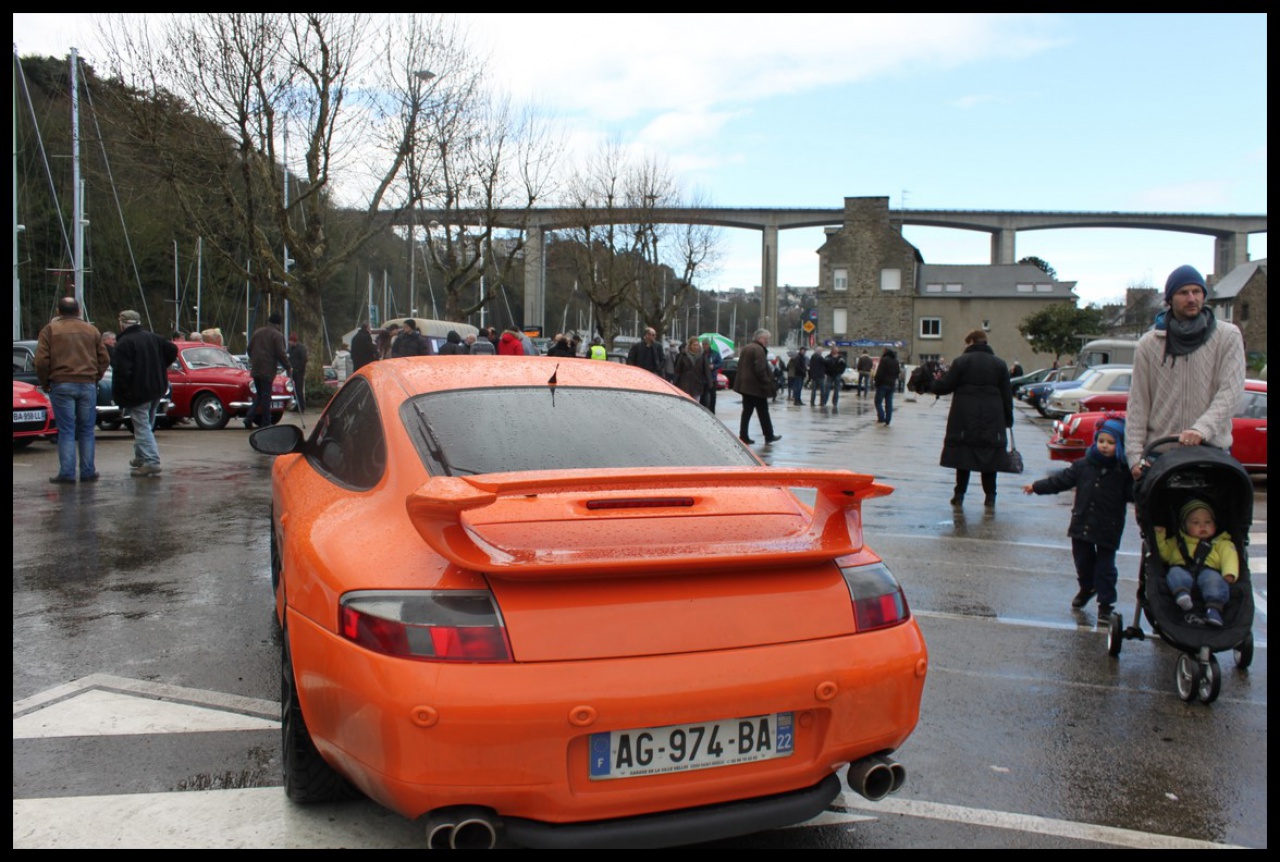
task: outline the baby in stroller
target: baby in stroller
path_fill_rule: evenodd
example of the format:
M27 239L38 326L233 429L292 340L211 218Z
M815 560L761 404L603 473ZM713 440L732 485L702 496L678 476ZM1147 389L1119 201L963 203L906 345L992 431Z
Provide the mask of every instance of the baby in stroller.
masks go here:
M1193 498L1183 506L1179 514L1180 531L1171 537L1163 526L1155 526L1157 551L1167 567L1167 581L1178 605L1183 611L1190 612L1194 607L1191 592L1193 584L1198 588L1205 605L1204 622L1220 628L1223 624L1222 611L1229 599L1229 584L1235 583L1239 576L1240 566L1238 553L1229 533L1218 532L1215 515L1211 506L1203 500Z

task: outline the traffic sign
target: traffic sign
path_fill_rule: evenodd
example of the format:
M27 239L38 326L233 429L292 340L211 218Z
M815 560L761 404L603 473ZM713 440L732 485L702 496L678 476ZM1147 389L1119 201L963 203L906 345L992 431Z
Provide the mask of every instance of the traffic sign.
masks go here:
M816 329L815 324L811 321L804 321L802 329L807 333L811 333Z

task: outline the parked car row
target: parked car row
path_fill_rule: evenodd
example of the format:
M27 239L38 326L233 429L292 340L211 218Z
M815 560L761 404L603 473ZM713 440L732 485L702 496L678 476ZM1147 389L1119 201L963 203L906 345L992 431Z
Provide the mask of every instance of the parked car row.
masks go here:
M251 374L224 347L202 342L177 341L178 357L169 370L170 391L161 402L157 424L161 426L190 419L201 429L210 430L223 428L232 417L245 417L253 403L255 390ZM105 430L112 430L128 424L112 397L112 376L109 368L98 386L97 422ZM35 386L37 382L34 360L37 344L34 340L13 341L13 380ZM293 405L294 383L280 368L272 386L272 423L278 422L285 411Z
M1126 392L1109 392L1085 398L1081 404L1082 410L1053 423L1052 434L1047 446L1051 460L1073 461L1082 457L1092 443L1097 427L1108 417L1125 415L1128 396ZM1232 442L1231 453L1249 472L1263 473L1267 472L1267 381L1247 379L1240 405L1232 421Z
M121 408L114 402L111 370L109 368L97 386L97 425L104 430L115 430L129 423L124 419ZM30 384L34 386L38 383L34 359L38 343L34 340L21 340L13 342L13 358L12 375L14 380ZM162 416L171 404L167 393L161 401L160 412Z

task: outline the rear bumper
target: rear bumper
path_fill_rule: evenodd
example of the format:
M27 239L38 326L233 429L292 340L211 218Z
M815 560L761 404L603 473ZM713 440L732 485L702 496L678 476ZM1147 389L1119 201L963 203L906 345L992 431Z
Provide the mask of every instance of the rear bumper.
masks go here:
M808 820L822 813L841 792L841 781L834 772L812 787L776 795L673 812L612 820L570 824L556 824L517 818L504 818L503 825L507 835L515 844L538 849L641 849L693 844L779 828Z

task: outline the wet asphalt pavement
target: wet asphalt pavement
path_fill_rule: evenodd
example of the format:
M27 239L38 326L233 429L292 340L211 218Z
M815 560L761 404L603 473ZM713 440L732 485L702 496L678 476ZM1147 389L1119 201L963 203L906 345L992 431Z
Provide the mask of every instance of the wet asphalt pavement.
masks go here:
M1173 690L1174 649L1156 640L1126 643L1119 659L1110 657L1092 605L1079 612L1068 607L1075 588L1066 529L1071 496L1024 497L1020 485L1064 465L1047 460L1048 422L1019 405L1016 436L1028 468L1024 477L1001 476L997 506L985 509L976 476L963 509L948 505L954 475L937 466L948 401L898 395L893 425L877 425L871 398L844 392L837 409L771 404L778 443L751 446L768 464L849 469L873 473L897 490L863 509L866 538L901 580L930 646L931 665L919 727L897 755L909 772L903 792L876 805L846 793L822 822L721 843L725 847L779 848L1201 846L1201 842L1267 847L1267 484L1256 479L1252 561L1258 606L1254 666L1241 673L1224 652L1222 694L1213 705L1184 704ZM268 720L279 696L278 657L266 560L270 460L247 447L248 433L234 424L218 433L182 427L157 433L166 470L159 480L128 477L131 438L124 431L100 434L96 485L52 486L57 451L44 441L13 453L14 846L422 846L419 829L366 803L301 811L280 803L278 730L254 726L204 733L160 728L111 733L86 708L67 731L30 731L30 724L52 724L47 708L83 689L124 691L165 703L212 703L246 720ZM1131 521L1120 554L1120 612L1132 620L1139 539ZM717 415L736 433L741 406L737 395L721 392ZM229 827L257 817L256 832ZM138 814L140 800L164 800ZM764 441L754 419L750 436ZM184 825L160 827L170 816Z

